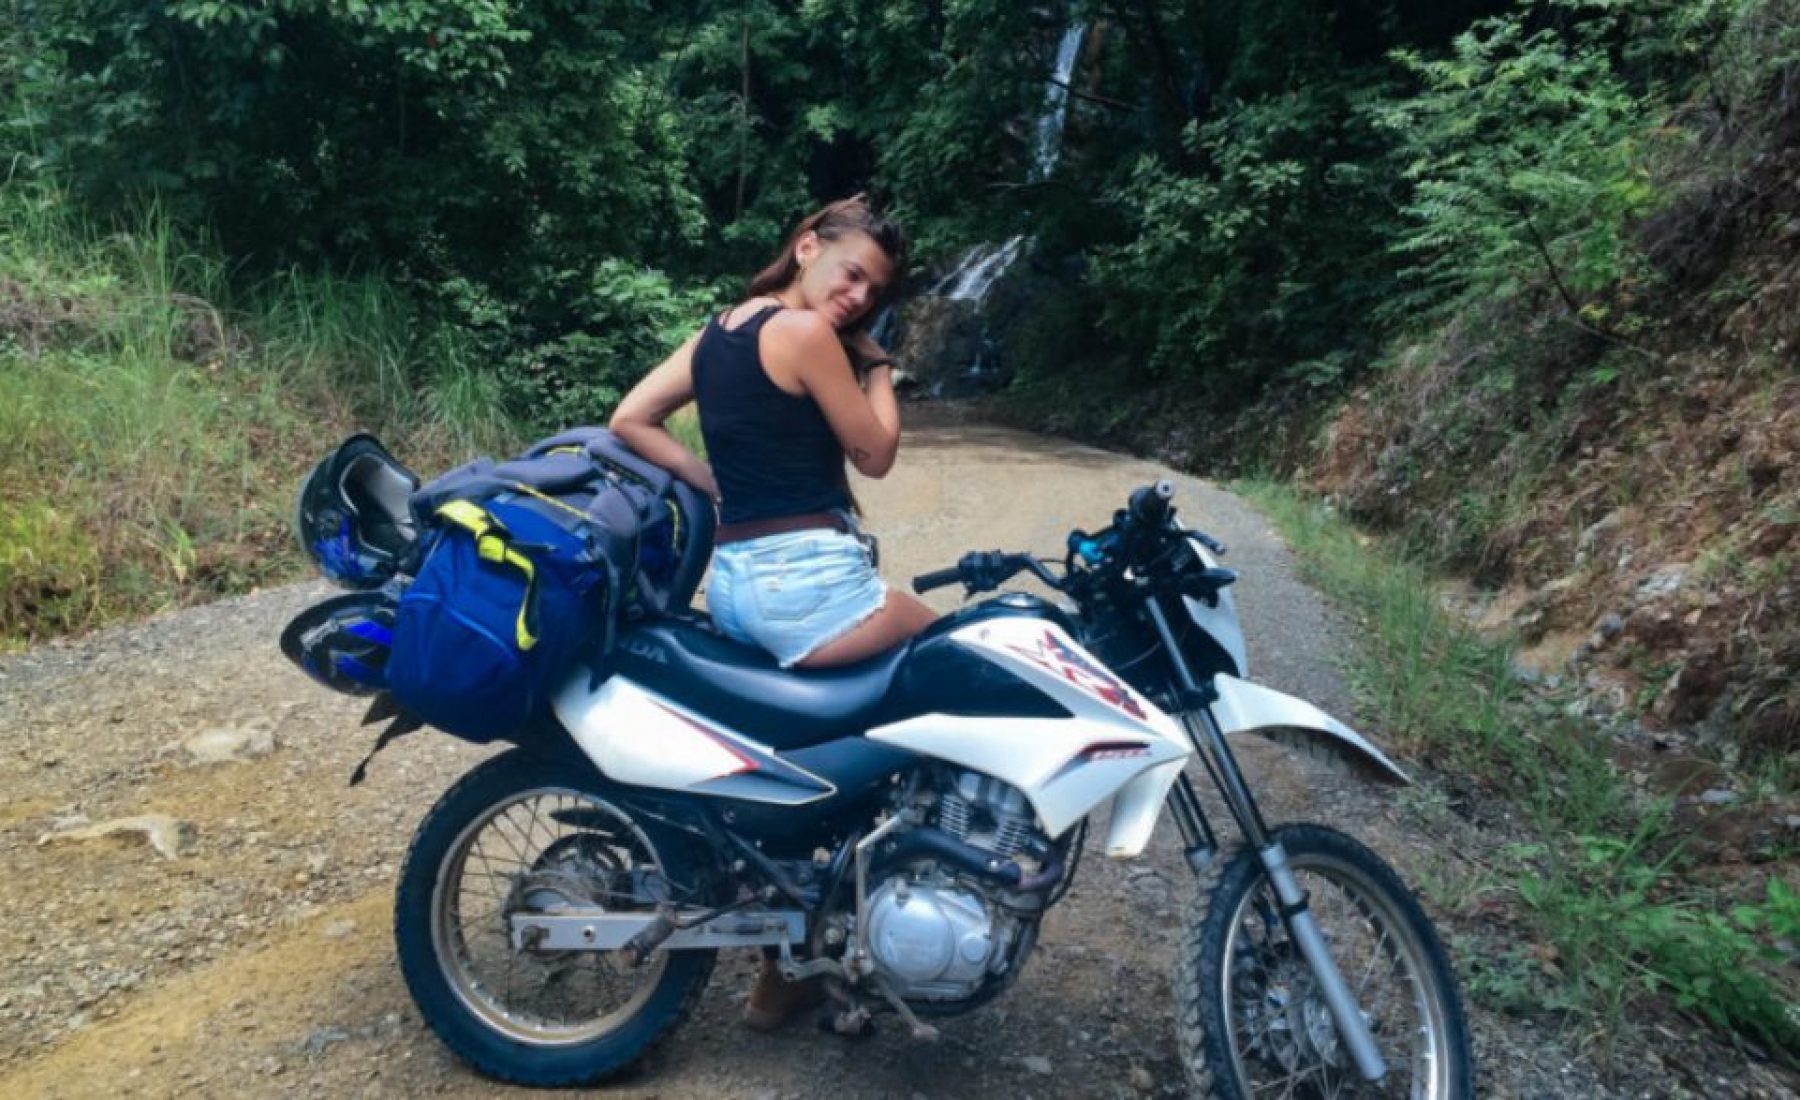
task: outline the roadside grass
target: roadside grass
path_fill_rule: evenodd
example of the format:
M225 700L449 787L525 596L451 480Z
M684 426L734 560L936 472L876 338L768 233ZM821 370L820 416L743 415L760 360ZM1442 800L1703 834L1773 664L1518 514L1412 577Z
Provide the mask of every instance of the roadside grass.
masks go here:
M427 472L480 449L503 450L523 434L502 412L498 393L460 352L454 334L422 325L380 278L288 273L242 289L207 241L183 233L154 205L122 225L94 225L73 214L59 191L43 182L15 180L0 186L0 650L301 575L305 566L289 531L293 491L306 470L341 437L359 428L388 434L397 454Z
M1354 529L1324 505L1283 484L1251 480L1234 486L1275 521L1311 579L1366 627L1346 672L1364 714L1375 716L1401 751L1423 758L1464 795L1497 798L1522 810L1535 842L1509 845L1484 858L1484 882L1458 884L1467 916L1478 898L1503 897L1511 927L1505 942L1486 943L1462 964L1472 997L1501 1011L1556 1010L1592 1025L1596 1036L1613 1035L1647 996L1658 994L1790 1065L1800 1058L1800 993L1780 945L1800 938L1800 899L1777 873L1766 874L1761 891L1728 896L1685 879L1681 840L1668 827L1667 804L1643 804L1612 766L1605 734L1568 717L1559 699L1526 690L1513 674L1511 642L1481 637L1441 611L1430 570Z

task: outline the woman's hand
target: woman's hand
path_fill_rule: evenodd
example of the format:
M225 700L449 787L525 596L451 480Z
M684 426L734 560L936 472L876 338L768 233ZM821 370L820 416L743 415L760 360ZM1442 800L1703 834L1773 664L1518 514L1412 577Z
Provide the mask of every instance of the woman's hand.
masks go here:
M869 364L889 358L885 350L866 330L858 330L844 343L854 369L859 379L865 376L870 368Z

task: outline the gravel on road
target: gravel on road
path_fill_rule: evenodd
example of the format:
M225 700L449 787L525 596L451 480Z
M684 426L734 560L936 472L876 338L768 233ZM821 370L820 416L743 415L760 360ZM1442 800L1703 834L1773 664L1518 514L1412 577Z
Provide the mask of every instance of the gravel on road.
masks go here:
M331 695L285 664L274 642L287 619L329 591L306 583L232 599L0 658L0 726L10 747L0 765L0 1096L489 1096L513 1094L464 1068L425 1029L397 972L390 930L393 884L412 829L440 792L491 751L423 732L379 755L359 788L344 782L373 740L359 701ZM1182 1095L1185 1087L1174 1049L1169 974L1191 881L1169 828L1139 862L1110 862L1092 852L1071 895L1047 918L1040 947L1016 987L994 1005L946 1023L940 1041L920 1045L896 1025L852 1041L797 1026L767 1037L738 1026L754 956L725 955L697 1013L637 1076L606 1091L624 1097L840 1100L850 1097L1126 1097ZM892 583L953 562L966 549L1028 549L1060 555L1069 527L1101 527L1133 486L1172 476L1183 517L1229 546L1256 679L1308 699L1380 741L1380 716L1357 714L1333 663L1357 635L1296 578L1291 558L1260 514L1218 486L1120 455L942 417L910 429L894 475L858 486ZM1601 1036L1474 1008L1481 1095L1498 1097L1789 1096L1790 1083L1734 1054L1694 1025ZM1500 842L1438 808L1425 784L1397 794L1256 741L1241 749L1269 820L1318 819L1360 836L1435 898L1476 871L1483 848ZM1446 927L1452 950L1477 941ZM947 590L931 598L943 610L957 600Z

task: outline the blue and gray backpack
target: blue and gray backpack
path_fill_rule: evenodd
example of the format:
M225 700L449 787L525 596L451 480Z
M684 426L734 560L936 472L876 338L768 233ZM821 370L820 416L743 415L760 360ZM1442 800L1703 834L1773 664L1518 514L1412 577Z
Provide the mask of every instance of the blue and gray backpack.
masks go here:
M608 431L588 427L542 440L511 461L476 460L427 483L409 497L410 528L418 533L415 551L401 556L410 571L382 589L381 596L394 602L391 647L381 668L384 713L399 713L475 742L514 738L547 708L551 693L580 661L601 676L621 621L686 608L710 556L714 514L710 500L629 451ZM314 665L332 656L311 654Z

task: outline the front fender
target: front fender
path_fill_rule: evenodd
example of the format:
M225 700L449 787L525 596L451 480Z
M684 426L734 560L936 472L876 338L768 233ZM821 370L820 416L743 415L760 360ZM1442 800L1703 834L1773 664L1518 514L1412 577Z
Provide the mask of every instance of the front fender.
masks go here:
M1363 736L1308 702L1226 674L1215 675L1213 684L1217 697L1210 709L1224 734L1255 733L1276 741L1304 748L1315 745L1327 748L1334 756L1345 757L1386 780L1404 785L1412 783L1409 775Z

